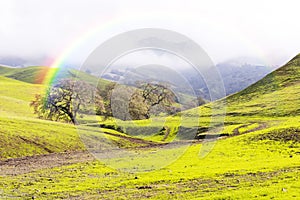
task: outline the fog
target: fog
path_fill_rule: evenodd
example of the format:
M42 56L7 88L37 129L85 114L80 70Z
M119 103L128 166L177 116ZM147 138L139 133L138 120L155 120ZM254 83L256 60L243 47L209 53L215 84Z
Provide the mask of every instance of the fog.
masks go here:
M64 63L80 65L96 47L111 36L127 31L140 28L162 28L176 31L187 36L199 44L207 53L215 63L222 62L229 59L243 56L256 58L266 65L281 65L295 55L300 52L300 26L298 22L300 18L299 5L298 1L242 1L218 1L214 0L206 1L195 0L191 1L163 1L159 0L145 1L116 0L106 1L80 0L76 1L68 0L53 0L49 1L27 0L22 1L6 0L0 0L0 57L10 56L24 59L35 60L42 65L48 65L67 51L69 56L65 57Z

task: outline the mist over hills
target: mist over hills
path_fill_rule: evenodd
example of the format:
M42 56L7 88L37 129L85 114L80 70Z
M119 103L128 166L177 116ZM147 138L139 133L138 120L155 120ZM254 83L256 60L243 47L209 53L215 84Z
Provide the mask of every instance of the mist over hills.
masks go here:
M42 65L43 61L47 59L47 57L45 56L27 57L17 56L9 55L11 56L6 56L0 55L0 66L7 66L19 68L30 66Z
M187 199L220 200L238 199L243 200L261 199L286 200L300 199L300 38L299 12L300 1L229 1L124 1L120 0L110 1L89 0L37 1L0 0L0 38L1 42L0 53L0 199L101 199L105 200L124 199L183 200Z
M255 83L243 90L220 100L187 110L165 118L160 118L137 121L143 126L136 126L126 121L121 121L115 124L114 120L109 119L104 121L89 115L82 115L82 126L75 127L70 124L39 119L34 114L28 105L35 95L45 90L45 85L25 83L30 81L31 70L39 71L43 67L19 68L0 68L0 125L1 173L5 173L0 183L8 187L3 187L4 194L20 196L30 200L32 196L50 199L66 198L70 197L70 187L74 197L84 198L95 193L99 196L99 188L94 188L95 185L103 185L103 179L108 185L103 186L103 192L107 186L114 191L108 195L110 199L118 199L120 195L126 199L130 193L139 194L141 189L136 188L137 184L154 186L169 193L165 188L165 179L172 179L171 185L177 194L184 193L183 200L188 193L179 189L184 185L192 185L196 193L191 193L190 197L207 194L207 187L203 188L202 182L195 182L195 177L204 177L209 183L212 192L208 193L208 198L213 197L215 188L221 189L221 194L226 193L227 197L251 199L256 198L260 195L266 197L274 197L274 194L280 193L280 199L291 199L297 196L299 181L295 178L299 173L299 146L300 64L300 54L282 67L274 71ZM82 152L99 144L103 145L103 136L108 136L108 142L113 142L119 148L132 149L141 156L136 159L125 157L123 162L119 158L115 165L103 165L104 158L98 163L89 156L83 156ZM180 143L175 142L174 148L166 149L162 147L171 143L175 137L180 139L185 145L185 140L194 139L191 144L181 157L165 168L129 176L118 170L107 173L115 166L127 167L136 166L152 169L154 164L158 166L181 149ZM199 154L206 143L200 140L205 137L212 138L219 138L207 156L199 160ZM86 73L79 74L67 70L65 76L85 80L90 80ZM219 129L220 123L219 119L225 114L223 108L227 108L223 130ZM166 193L158 193L149 189L152 194L164 199ZM78 184L87 185L83 189L73 192ZM236 185L235 194L227 188ZM65 155L76 155L79 159L75 160ZM119 186L114 179L120 175ZM229 182L225 189L222 181ZM148 73L147 69L135 73ZM16 186L17 181L27 183ZM99 130L98 125L108 127ZM21 187L21 191L10 188ZM281 192L284 188L288 188L288 192ZM248 180L243 180L246 173ZM261 194L262 186L265 190ZM215 117L212 121L212 112ZM82 128L82 133L77 131ZM149 122L150 126L144 126ZM104 174L100 178L99 173ZM45 190L49 187L51 191ZM126 130L121 132L117 130Z
M261 79L269 73L275 69L275 67L271 67L260 65L247 64L247 63L243 64L225 63L221 63L216 66L219 71L222 78L223 78L224 86L226 91L226 95L229 95L235 93L244 89L250 85Z
M217 64L216 67L219 72L224 84L224 87L226 96L240 91L244 89L250 85L261 79L276 68L275 66L265 66L261 64L250 64L246 62L241 62L241 60L232 60ZM199 73L192 69L182 69L180 72L181 76L188 82L196 95L201 97L207 100L210 100L210 94L208 89L204 80ZM121 81L125 79L128 74L131 74L131 83L136 79L132 78L134 73L138 78L140 75L136 69L131 69L129 66L128 68L118 69L114 69L103 75L102 78L113 81ZM161 68L157 68L155 77L162 80L170 79L170 83L178 86L174 87L182 87L181 81L177 82L176 82L175 73L170 71L170 73L163 73L167 71ZM144 74L144 79L150 79L153 77L153 73ZM184 90L184 88L181 88L180 91ZM176 80L183 80L182 79L178 79Z
M192 69L181 69L176 73L175 71L165 68L154 66L154 70L149 68L146 71L145 66L142 70L137 69L133 69L129 66L125 68L123 67L111 69L101 77L110 81L114 81L129 85L134 85L134 82L140 79L149 80L157 79L161 81L170 83L170 84L173 89L182 93L194 93L192 94L210 101L210 94L206 84L201 74L197 73ZM219 72L223 82L226 96L240 91L252 84L261 79L276 68L276 66L265 66L258 59L252 58L243 58L241 57L228 60L217 64L216 67ZM0 65L5 66L10 66L14 68L23 68L33 63L42 63L43 58L27 59L15 56L2 56L0 59ZM35 69L31 68L27 68L28 72L24 75L29 76L27 81L33 80L37 73ZM19 79L26 79L26 77L21 78L24 74L23 71L18 74L16 69L15 74L8 75L8 77ZM72 71L72 68L78 68L78 66L71 67L71 64L66 71ZM182 84L182 79L186 79L185 84ZM94 73L89 71L88 74L92 74ZM37 81L38 84L41 81Z
M217 116L227 115L226 116L227 123L233 119L244 120L252 120L259 124L261 120L273 120L282 117L289 117L294 120L289 126L295 127L299 127L299 118L300 111L299 107L300 103L300 60L300 53L286 64L270 73L260 80L249 86L245 89L241 91L223 98L223 99L208 103L202 106L181 112L185 115L191 117L199 116L200 112L202 117L210 117L212 111ZM291 132L286 131L286 135ZM226 108L226 114L224 113Z
M229 100L234 99L241 96L248 101L253 98L260 98L261 96L282 90L287 90L288 88L292 88L294 93L297 91L297 86L299 85L300 75L300 54L298 54L288 62L286 64L270 73L260 80L256 82L250 86L236 94L228 97ZM279 101L283 98L288 98L285 96L274 96L274 98L278 98L277 101L282 103L286 103L286 101Z

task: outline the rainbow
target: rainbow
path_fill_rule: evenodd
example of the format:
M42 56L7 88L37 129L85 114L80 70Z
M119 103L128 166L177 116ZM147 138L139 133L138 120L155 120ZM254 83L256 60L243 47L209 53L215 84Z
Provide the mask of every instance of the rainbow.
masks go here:
M78 35L72 40L70 40L66 46L58 55L54 60L46 60L44 66L50 66L43 70L37 75L36 79L39 80L38 82L45 85L50 86L54 84L59 73L64 67L66 60L68 60L76 50L79 50L81 46L84 46L86 42L90 40L99 33L103 32L104 30L126 24L126 22L137 21L137 15L132 17L121 18L123 19L111 18L107 20L107 21L99 26L99 23L94 23L82 33ZM265 61L265 63L269 63L267 59L263 59L265 56L261 49L252 42L236 32L232 31L230 33L237 37L238 40L258 54L262 61ZM153 16L147 16L142 14L138 19L138 21L144 22L143 20L147 21L149 19L153 21ZM167 16L167 21L169 17L173 21L179 18L175 12L174 16ZM209 22L204 21L203 25L211 26ZM159 18L166 18L166 16L158 16L157 19L162 20ZM213 29L218 29L215 23ZM182 19L178 20L182 22Z
M40 84L47 85L47 86L51 85L55 82L55 78L56 78L60 70L60 68L55 68L49 67L47 66L40 70L38 74L36 75L35 79L35 83Z
M111 19L106 23L105 23L100 26L97 23L95 26L95 23L88 28L82 33L78 35L67 43L66 48L62 49L62 50L55 59L49 59L45 61L44 62L44 66L48 66L44 68L35 76L36 81L34 82L39 83L48 86L49 86L53 85L56 81L57 77L61 71L65 66L65 61L69 59L76 50L80 49L81 46L84 46L85 42L89 40L98 33L111 27L115 27L113 26L121 23L121 20L115 19Z

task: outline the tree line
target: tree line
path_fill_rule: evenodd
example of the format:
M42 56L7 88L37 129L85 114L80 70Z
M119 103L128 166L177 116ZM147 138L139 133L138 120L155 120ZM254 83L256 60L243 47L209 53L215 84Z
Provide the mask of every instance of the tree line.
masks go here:
M165 84L159 83L152 83L140 82L136 84L136 87L121 85L112 82L103 87L93 85L84 81L69 79L63 79L49 88L44 95L37 94L30 105L34 109L34 113L40 118L49 120L69 122L75 124L77 123L78 115L85 114L95 114L103 116L106 118L111 117L115 117L124 120L132 120L147 119L151 117L151 115L157 115L163 112L168 114L172 114L179 111L178 107L174 106L178 101L175 95Z

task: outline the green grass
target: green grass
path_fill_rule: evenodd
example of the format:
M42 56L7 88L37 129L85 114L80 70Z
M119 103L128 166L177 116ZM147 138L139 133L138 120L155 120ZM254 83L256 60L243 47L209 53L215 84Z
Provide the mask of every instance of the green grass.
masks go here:
M0 128L1 139L0 146L2 159L49 153L46 149L56 152L83 150L87 144L92 148L103 141L111 141L104 148L118 147L129 153L120 157L116 156L109 159L102 158L98 161L86 162L35 171L14 176L9 175L0 177L0 196L10 199L14 198L27 199L34 197L40 199L66 199L70 198L87 199L222 199L299 199L300 145L298 139L300 127L300 84L299 79L300 57L297 56L285 66L277 70L245 90L221 100L168 117L129 122L113 119L99 122L99 117L91 116L84 116L82 125L76 128L72 125L46 121L36 119L29 111L28 102L36 91L43 90L43 86L24 83L2 77L0 79L0 103L1 107ZM166 148L156 147L138 149L144 144L139 144L130 139L139 138L160 143L189 139L185 134L198 127L203 128L211 128L208 133L213 134L227 133L231 136L212 141L184 143L175 147ZM125 134L112 129L100 129L91 125L99 123L121 127ZM166 138L166 132L162 127L169 129L169 133ZM102 132L107 132L116 135L107 135ZM185 127L179 132L178 126ZM27 142L34 139L35 143Z
M84 146L80 139L74 126L66 124L56 123L39 120L22 119L14 118L7 119L0 117L0 135L1 139L0 144L0 148L1 154L0 159L14 158L19 157L58 152L81 150L83 150Z
M248 199L255 197L269 199L273 197L276 199L291 199L297 197L300 185L297 173L299 173L299 161L300 155L293 151L299 147L290 147L289 143L262 141L258 143L248 139L254 136L262 133L262 131L219 141L209 155L202 159L198 157L199 150L204 147L200 144L191 145L188 149L182 156L173 163L159 170L143 173L128 173L117 171L108 167L97 161L96 162L82 163L34 172L28 174L11 177L5 177L0 181L5 187L4 193L8 196L14 196L22 198L30 198L34 196L38 198L50 198L54 199L61 198L77 197L110 199L113 198L125 199L132 198L146 199L148 196L152 199L189 199L192 197L199 197L213 199L221 198ZM171 152L163 151L162 154L170 155ZM152 162L160 162L159 158Z
M35 94L39 93L43 93L45 89L45 87L41 85L35 85L15 80L0 76L0 113L2 117L5 116L9 117L16 116L29 117L27 116L34 117L33 113L30 107L29 106L29 102L34 99Z
M34 66L22 68L14 68L4 67L0 66L0 76L2 76L13 79L29 83L38 84L43 84L44 82L44 78L47 74L51 68L42 66ZM86 73L74 69L70 69L60 68L56 76L57 79L65 78L69 78L78 79L93 84L99 84L101 88L111 82L101 79Z
M80 130L73 125L37 119L29 105L30 101L33 100L35 94L44 92L45 86L42 85L26 83L0 76L0 128L0 159L14 158L26 156L59 152L84 150L85 146L82 140ZM134 147L139 145L113 136L105 135L105 137L114 142L115 145L122 147ZM104 137L102 131L120 134L118 131L90 128L85 131L89 137Z

